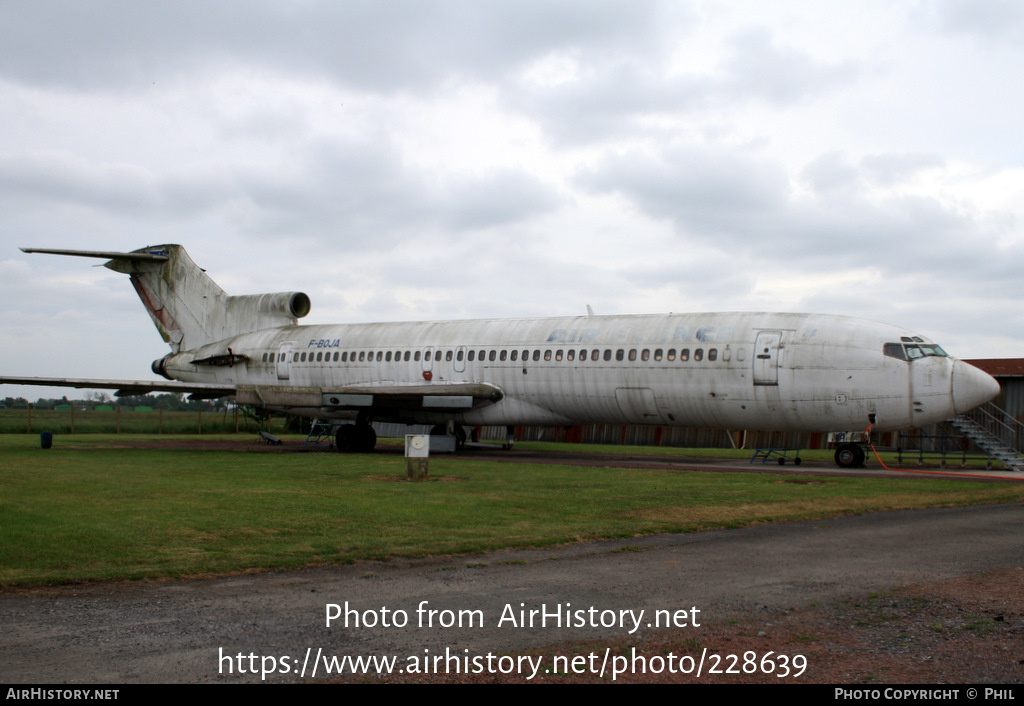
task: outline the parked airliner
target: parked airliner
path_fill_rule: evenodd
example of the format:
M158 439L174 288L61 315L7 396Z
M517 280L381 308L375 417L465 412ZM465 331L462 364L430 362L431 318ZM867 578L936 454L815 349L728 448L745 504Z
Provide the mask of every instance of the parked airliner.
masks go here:
M335 445L341 450L369 451L377 440L371 421L443 425L463 439L462 425L520 425L639 424L747 430L820 432L863 429L873 422L876 432L916 428L946 420L995 398L1000 386L991 376L951 356L929 339L899 327L842 316L786 313L724 313L590 316L551 318L298 326L311 307L308 295L298 292L229 297L178 245L162 245L129 252L29 249L23 251L107 259L105 266L128 276L171 352L152 364L152 370L169 381L150 381L0 377L6 383L116 389L120 395L169 390L204 397L232 396L240 404L314 418L355 422L338 426ZM845 444L836 451L837 464L862 465L865 453L859 445Z

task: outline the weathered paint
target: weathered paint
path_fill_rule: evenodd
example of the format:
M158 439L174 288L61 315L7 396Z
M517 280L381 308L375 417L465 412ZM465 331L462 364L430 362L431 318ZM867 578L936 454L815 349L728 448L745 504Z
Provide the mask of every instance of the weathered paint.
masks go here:
M154 363L154 370L180 382L173 389L235 395L240 403L330 419L368 418L407 423L455 423L469 425L525 425L628 424L780 431L820 431L861 429L875 418L878 432L938 422L993 398L1000 388L991 377L951 357L936 354L909 361L884 354L887 344L902 351L902 341L932 342L899 327L847 317L782 313L712 313L298 326L297 319L309 310L308 297L300 293L230 297L197 266L179 245L165 245L129 253L49 252L111 258L108 267L132 275L135 287L173 353ZM88 386L137 388L145 382L94 381ZM31 384L62 384L66 379L32 380ZM151 389L166 389L176 383L156 383Z

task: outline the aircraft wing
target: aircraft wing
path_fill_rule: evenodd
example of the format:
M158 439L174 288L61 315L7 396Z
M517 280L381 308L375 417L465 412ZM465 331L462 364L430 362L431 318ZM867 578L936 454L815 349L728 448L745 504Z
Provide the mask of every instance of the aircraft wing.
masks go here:
M116 389L115 396L124 396L139 395L155 392L187 393L196 398L215 398L233 396L237 390L234 385L207 384L201 383L188 383L173 381L149 381L71 378L19 377L0 376L0 384L7 384L94 389Z
M272 385L231 385L212 383L190 383L174 381L150 381L70 378L18 377L0 376L0 384L10 384L116 390L115 396L143 395L152 392L185 393L196 399L227 397L235 397L238 403L264 407L278 407L327 408L337 410L369 410L392 411L432 409L464 410L500 401L505 396L500 388L488 383L439 382L405 384L392 382L374 383L331 388Z

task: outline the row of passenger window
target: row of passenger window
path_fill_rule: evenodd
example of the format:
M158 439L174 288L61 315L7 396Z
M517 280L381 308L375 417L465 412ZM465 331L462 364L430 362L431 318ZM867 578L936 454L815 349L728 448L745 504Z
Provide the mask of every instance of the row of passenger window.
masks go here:
M651 361L686 362L692 359L697 362L705 360L716 361L719 355L717 348L691 350L687 348L679 349L579 349L532 349L471 350L460 348L456 350L398 351L374 351L296 352L292 353L291 362L299 363L308 362L418 362L422 360L470 362L479 361L497 362L538 361L621 361ZM262 355L263 363L274 363L276 354L271 352Z

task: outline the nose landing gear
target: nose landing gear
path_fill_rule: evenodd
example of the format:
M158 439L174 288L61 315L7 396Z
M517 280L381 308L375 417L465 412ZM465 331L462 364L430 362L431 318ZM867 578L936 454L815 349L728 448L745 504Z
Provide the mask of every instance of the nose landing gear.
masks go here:
M834 458L836 465L842 468L846 468L863 467L866 456L864 449L859 444L851 443L843 443L835 451Z

